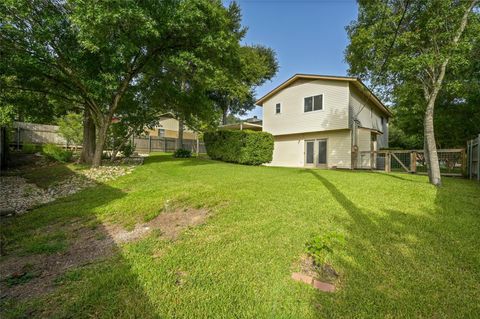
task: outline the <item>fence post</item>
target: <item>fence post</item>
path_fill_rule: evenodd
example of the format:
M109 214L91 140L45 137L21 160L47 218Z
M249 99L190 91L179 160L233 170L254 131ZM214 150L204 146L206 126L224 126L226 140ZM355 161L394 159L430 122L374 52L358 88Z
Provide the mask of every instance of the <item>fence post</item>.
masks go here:
M149 145L148 150L149 148L149 154L151 151L151 137L149 134L149 138L148 141Z
M164 152L167 152L167 140L164 136L163 140L164 142Z
M477 156L477 166L476 164L477 170L477 181L480 181L480 135L479 133L477 140L477 151L478 155Z
M391 171L391 156L389 151L386 151L385 158L385 171L388 173L392 172Z
M470 141L467 141L467 157L468 164L467 162L468 170L468 178L471 179L472 179L472 149L473 151L472 143L473 145L473 140L468 140Z
M467 163L466 155L466 151L464 148L461 153L462 161L462 176L465 177L466 177L467 173L467 168L466 161ZM468 147L468 141L467 143L467 149Z
M20 132L20 128L18 125L17 130L17 151L20 150L20 138L21 134Z
M410 158L410 167L411 173L416 173L416 161L417 155L415 151L413 151L412 153L411 151Z
M196 154L198 158L199 152L199 140L197 135L196 138Z

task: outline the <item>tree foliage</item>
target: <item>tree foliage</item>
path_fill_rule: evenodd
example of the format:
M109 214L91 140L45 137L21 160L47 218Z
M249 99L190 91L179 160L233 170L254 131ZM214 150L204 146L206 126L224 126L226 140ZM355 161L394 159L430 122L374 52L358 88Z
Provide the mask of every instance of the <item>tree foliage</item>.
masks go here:
M64 137L68 144L80 145L83 140L83 115L75 113L69 113L57 121L59 126L59 134Z

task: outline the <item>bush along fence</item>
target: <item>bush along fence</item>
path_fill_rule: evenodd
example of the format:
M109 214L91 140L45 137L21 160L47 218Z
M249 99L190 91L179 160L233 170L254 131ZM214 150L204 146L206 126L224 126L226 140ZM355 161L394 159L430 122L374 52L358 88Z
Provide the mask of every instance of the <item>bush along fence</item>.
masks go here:
M262 132L245 130L240 131L218 130L220 131L206 132L204 135L204 139L208 156L213 159L229 162L250 165L259 165L265 163L271 162L273 153L274 140L272 135L266 132Z
M480 181L480 133L478 137L467 142L467 174L468 178L473 179Z
M395 171L402 172L425 174L427 173L427 167L423 150L381 150L372 152L366 151L359 152L357 161L355 167L357 169L364 169L383 170L387 172ZM466 166L467 162L465 149L438 149L437 152L439 160L441 174L445 176L462 176L466 175Z

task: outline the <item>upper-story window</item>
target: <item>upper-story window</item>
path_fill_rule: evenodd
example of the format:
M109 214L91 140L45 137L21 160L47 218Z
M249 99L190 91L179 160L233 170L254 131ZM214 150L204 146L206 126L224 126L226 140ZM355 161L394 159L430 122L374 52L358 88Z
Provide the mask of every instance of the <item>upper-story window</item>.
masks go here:
M161 137L165 137L165 129L158 129L158 136Z
M276 114L280 114L281 112L281 105L282 104L278 103L277 102L275 112Z
M323 94L319 94L321 95L317 95L304 98L304 112L309 112L313 111L322 110L323 108Z

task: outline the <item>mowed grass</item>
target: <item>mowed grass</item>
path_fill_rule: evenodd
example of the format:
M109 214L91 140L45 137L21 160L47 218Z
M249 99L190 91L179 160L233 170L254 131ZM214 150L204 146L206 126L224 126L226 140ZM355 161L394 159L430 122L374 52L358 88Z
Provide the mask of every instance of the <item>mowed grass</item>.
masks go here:
M86 225L98 227L105 223L118 223L130 228L161 213L169 206L206 207L212 212L205 224L188 230L175 242L166 241L154 234L140 241L119 246L117 254L108 260L73 269L58 278L56 292L37 299L24 301L7 301L2 305L4 317L147 318L406 318L416 317L439 318L474 318L480 315L480 185L472 181L444 178L444 186L438 189L430 185L424 176L331 170L317 170L243 166L202 159L174 159L168 154L155 154L131 174L104 185L94 187L37 209L6 224L2 230L9 242L31 244L31 240L21 239L41 235L41 229L53 224L84 220ZM340 275L337 292L330 294L320 292L307 285L293 281L290 277L312 234L332 231L344 234L346 241L344 250L335 255L335 264Z

